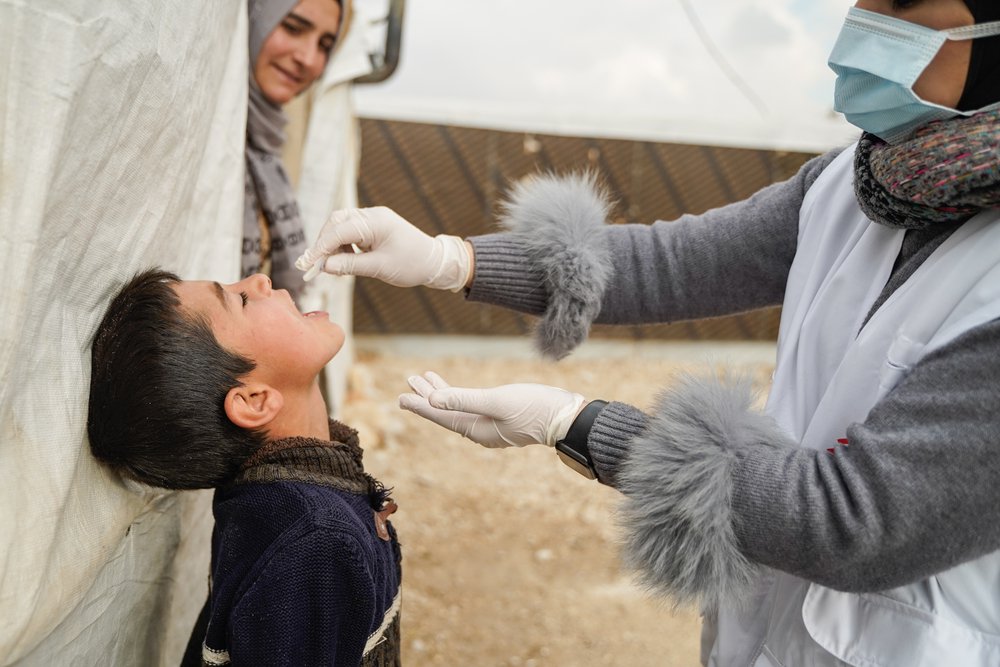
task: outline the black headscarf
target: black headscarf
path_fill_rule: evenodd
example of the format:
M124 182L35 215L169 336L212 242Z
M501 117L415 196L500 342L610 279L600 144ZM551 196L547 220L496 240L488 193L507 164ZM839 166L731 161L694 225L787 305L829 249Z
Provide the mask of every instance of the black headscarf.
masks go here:
M975 110L1000 101L1000 35L972 40L972 50L970 66L964 90L957 107L961 111ZM1000 21L1000 0L964 0L973 15L976 24L996 21Z

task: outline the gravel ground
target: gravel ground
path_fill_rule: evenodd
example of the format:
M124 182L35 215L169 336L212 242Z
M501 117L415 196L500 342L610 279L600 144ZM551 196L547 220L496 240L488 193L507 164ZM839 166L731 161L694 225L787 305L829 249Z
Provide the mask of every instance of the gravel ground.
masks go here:
M619 567L615 511L619 498L617 492L580 477L561 464L551 450L541 447L488 450L397 408L397 395L407 390L407 376L434 369L453 385L488 386L513 382L539 382L569 388L588 397L621 400L646 408L659 390L684 371L699 372L727 365L750 373L761 386L770 380L773 346L707 346L680 344L587 343L577 354L557 364L539 361L522 341L506 342L489 339L360 339L342 419L359 430L369 471L393 489L400 510L392 517L404 549L403 662L408 666L685 666L698 664L699 621L696 609L678 609L639 590Z

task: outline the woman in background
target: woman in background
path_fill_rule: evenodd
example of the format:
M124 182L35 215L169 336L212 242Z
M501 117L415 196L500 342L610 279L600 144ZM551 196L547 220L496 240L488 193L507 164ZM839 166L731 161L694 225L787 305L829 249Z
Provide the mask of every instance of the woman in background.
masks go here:
M247 122L244 226L242 249L241 278L262 272L269 275L275 288L288 289L295 297L302 288L301 272L294 267L294 261L306 248L305 234L294 192L281 160L281 151L285 140L284 127L288 121L281 107L307 90L323 73L347 23L344 3L339 0L249 0L249 51L250 61L249 104Z

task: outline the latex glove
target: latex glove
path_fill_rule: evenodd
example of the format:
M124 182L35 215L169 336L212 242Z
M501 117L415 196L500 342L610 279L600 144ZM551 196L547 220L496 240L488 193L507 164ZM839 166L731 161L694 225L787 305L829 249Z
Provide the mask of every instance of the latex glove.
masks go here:
M415 393L401 395L398 402L401 407L487 447L496 448L540 443L551 446L564 437L586 401L583 396L554 387L538 384L513 384L490 388L467 388L451 387L436 373L428 372L423 375L410 377L408 381Z
M296 262L296 268L307 272L304 280L310 280L322 270L333 275L349 275L371 277L399 287L425 286L459 292L467 284L472 270L472 259L463 238L442 234L432 238L387 207L336 210L325 224L314 244ZM352 243L360 251L355 253Z

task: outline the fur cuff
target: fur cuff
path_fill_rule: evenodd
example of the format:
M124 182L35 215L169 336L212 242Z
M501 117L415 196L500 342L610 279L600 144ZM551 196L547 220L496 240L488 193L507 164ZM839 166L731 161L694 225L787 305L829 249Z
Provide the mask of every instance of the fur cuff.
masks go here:
M641 584L658 594L666 594L680 604L695 602L708 609L717 609L721 602L740 604L751 594L759 566L745 559L734 532L731 504L733 470L741 454L760 447L792 447L791 441L771 418L752 410L753 398L749 379L725 376L704 378L683 377L677 386L660 395L646 431L633 440L629 456L623 465L619 490L626 496L619 518L625 533L624 560L628 567L637 571Z
M501 224L525 243L529 257L544 272L550 300L544 316L536 328L535 344L543 355L560 360L586 339L592 322L600 312L601 300L612 270L610 252L605 239L606 220L610 207L607 194L597 186L595 174L578 174L564 177L551 175L537 176L517 183L504 206Z

